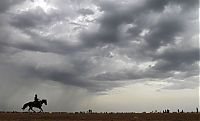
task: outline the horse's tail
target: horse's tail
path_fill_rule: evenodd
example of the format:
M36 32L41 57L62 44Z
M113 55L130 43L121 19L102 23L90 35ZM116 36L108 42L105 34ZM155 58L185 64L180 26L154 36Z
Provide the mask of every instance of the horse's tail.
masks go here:
M26 103L26 105L25 103L21 109L23 109L23 110L27 108L29 104L30 103Z

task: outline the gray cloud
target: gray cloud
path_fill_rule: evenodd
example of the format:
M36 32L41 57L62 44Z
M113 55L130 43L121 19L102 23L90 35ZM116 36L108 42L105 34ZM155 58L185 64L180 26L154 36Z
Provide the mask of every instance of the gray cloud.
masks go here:
M9 8L13 6L21 3L25 1L26 0L1 0L0 3L0 12L2 13L9 9Z
M172 90L187 89L191 89L198 88L199 82L199 78L195 76L193 77L184 78L184 80L180 80L170 79L170 81L168 79L168 83L169 81L170 83L171 84L167 86L162 89Z
M195 63L199 60L199 49L193 48L187 50L181 49L181 46L178 46L179 49L171 49L170 46L176 45L176 37L181 36L185 33L186 25L190 23L186 22L185 16L188 15L184 13L186 8L193 8L197 10L196 4L199 2L195 1L162 1L152 0L143 3L138 7L132 7L135 5L130 5L131 7L124 8L123 4L117 3L113 4L112 2L100 2L100 10L103 11L103 15L98 21L100 25L98 29L91 32L90 31L82 34L81 39L86 42L86 45L93 46L97 46L107 44L113 44L119 47L119 49L125 45L126 47L130 46L130 41L126 41L126 40L120 30L122 25L127 24L132 25L126 32L133 35L128 39L136 39L140 43L137 47L133 46L131 53L126 53L134 60L138 60L133 57L138 57L137 55L141 55L146 56L150 58L157 63L151 68L154 70L148 70L144 72L138 72L122 70L119 72L109 72L101 73L95 77L98 80L107 80L111 81L118 80L132 80L144 78L167 78L173 75L170 71L189 71L196 70L197 66ZM181 7L180 15L176 14L172 14L166 13L167 8L173 5ZM167 50L159 55L158 56L156 51L163 47L166 47L169 46L169 50ZM155 11L155 15L161 13L164 14L156 19L152 17L147 15L148 13L154 16L151 11ZM141 38L141 33L145 29L149 30L149 32ZM159 72L159 71L169 72L169 76L163 76L166 75ZM192 30L194 34L198 32ZM136 55L132 56L133 52ZM156 22L149 22L154 21Z
M183 7L184 9L193 8L194 6L197 7L199 2L198 0L193 0L189 1L185 0L174 0L176 1L172 0L161 0L163 1L157 0L151 0L147 1L147 4L146 4L149 8L153 8L153 9L157 10L161 11L160 10L164 9L165 6L169 4L177 4Z
M82 40L88 45L95 46L102 43L112 43L120 41L119 30L119 26L123 23L131 22L133 18L132 14L129 13L133 11L127 10L120 10L121 7L123 7L116 4L113 4L109 2L105 2L100 4L101 10L105 12L104 13L103 15L99 20L100 25L99 27L96 31L90 32L84 32L81 37ZM119 8L119 10L117 9L115 8ZM112 8L114 9L109 9Z
M51 23L51 17L50 17L44 12L42 8L38 7L39 8L36 8L32 10L26 11L15 15L12 19L11 24L15 26L20 28L33 27L40 25L45 25L49 23L50 21Z
M46 13L39 5L38 7L17 13L13 15L10 21L11 25L15 26L16 27L24 29L23 28L35 27L46 26L50 24L52 22L56 22L61 20L59 19L63 19L62 17L56 10L52 9L51 12L52 13Z
M17 1L9 2L4 0L0 6L0 62L0 72L5 73L5 70L13 76L5 75L0 73L1 77L0 86L5 84L9 86L16 82L20 82L19 85L13 86L13 91L9 91L9 96L18 91L21 92L20 88L20 84L24 84L24 88L33 84L35 89L40 83L50 85L63 85L95 93L110 90L116 87L120 87L132 83L143 83L148 80L158 81L164 81L172 85L167 85L162 89L192 89L197 87L198 65L199 58L198 29L194 28L198 26L198 15L193 13L198 10L198 1L194 0L143 0L139 2L128 0L118 2L108 1L87 1L77 2L68 1L64 4L62 0L47 3L55 8L47 12L40 5L34 8L26 9L21 6L22 11L9 8L16 4L20 5L21 1ZM4 88L0 88L0 96L4 97L3 91L8 90ZM4 103L8 100L12 100L8 97L5 97ZM79 99L77 94L73 99ZM64 5L72 5L68 8ZM10 10L9 14L5 11ZM32 4L35 2L28 1ZM65 89L59 91L65 91Z
M83 9L79 9L78 12L83 15L85 16L86 15L90 15L95 13L90 9L82 8Z
M179 36L177 35L182 31L183 31L184 28L182 27L184 26L181 20L177 20L172 18L171 20L171 18L169 19L164 17L159 23L151 28L149 35L148 35L146 39L145 37L147 44L148 42L148 47L151 49L156 49L160 47L161 46L167 45L168 44L174 41L175 36Z
M192 66L192 64L195 64L194 68L195 67L197 68L199 67L194 63L197 62L198 62L199 58L199 50L198 48L194 48L191 50L187 50L181 49L183 50L178 50L174 48L169 48L171 49L167 50L159 55L158 54L157 60L158 58L158 62L155 66L155 69L160 70L166 70L168 71L173 70L186 71L188 67Z
M141 79L147 79L147 80L150 79L150 80L153 79L162 79L169 78L173 76L174 76L174 74L170 72L160 72L159 70L155 70L153 67L152 69L150 65L145 71L143 70L136 69L134 68L121 70L117 72L107 72L101 73L95 76L94 78L95 80L104 81L122 81L127 80L131 81L135 83L139 83L138 82L142 83ZM146 80L142 80L145 81L146 81Z
M161 13L165 10L167 6L174 4L182 7L182 9L189 4L185 1L171 1L165 0L161 1L155 0L152 0L148 1L144 1L137 3L140 5L136 6L135 3L127 4L114 3L110 1L97 2L97 6L98 4L100 6L100 10L103 12L103 16L101 16L98 20L99 24L99 28L96 30L91 31L93 32L83 32L83 34L81 37L88 45L95 46L99 44L100 43L114 43L122 41L126 39L121 36L120 26L124 24L132 24L136 25L135 30L130 28L128 32L134 34L135 33L134 37L135 37L142 32L142 29L145 29L145 24L147 29L149 26L152 30L149 36L146 40L150 47L154 48L158 47L163 43L168 43L169 41L173 41L173 37L179 32L181 32L184 28L183 22L181 19L181 15L179 20L178 17L180 15L168 17L166 17L170 15L165 15L155 26L151 23L149 24L150 21L155 21L148 17L152 17L147 15L153 13L150 11L155 11L155 13ZM195 1L191 1L189 5L187 6L192 5L195 6ZM148 42L150 41L156 41L154 42Z

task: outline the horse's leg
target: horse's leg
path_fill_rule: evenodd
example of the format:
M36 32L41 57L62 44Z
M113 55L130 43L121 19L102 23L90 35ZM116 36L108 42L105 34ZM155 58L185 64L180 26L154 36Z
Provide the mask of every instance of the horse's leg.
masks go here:
M30 107L30 108L34 113L35 111L33 109L33 107Z
M43 111L42 107L38 108L40 109L40 112L44 112Z
M35 114L36 111L32 109L31 109Z
M31 108L30 105L28 110L30 113Z

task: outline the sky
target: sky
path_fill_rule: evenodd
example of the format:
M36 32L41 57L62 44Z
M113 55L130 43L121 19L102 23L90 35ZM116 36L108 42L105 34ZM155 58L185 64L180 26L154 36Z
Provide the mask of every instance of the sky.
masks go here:
M178 108L185 111L195 111L199 104L199 44L199 0L0 0L0 110L5 111L20 111L23 104L33 100L36 93L40 99L48 99L48 105L42 108L46 111L66 111L68 112L93 110L99 112L139 112L169 109L176 112Z

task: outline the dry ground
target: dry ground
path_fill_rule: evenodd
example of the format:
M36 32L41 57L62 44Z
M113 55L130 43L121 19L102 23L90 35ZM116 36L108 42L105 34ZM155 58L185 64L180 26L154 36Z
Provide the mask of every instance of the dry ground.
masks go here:
M158 113L110 113L106 114L100 113L96 113L88 114L90 113L83 114L77 113L79 114L69 113L0 113L0 121L200 121L200 114L194 113L172 113L168 114Z

